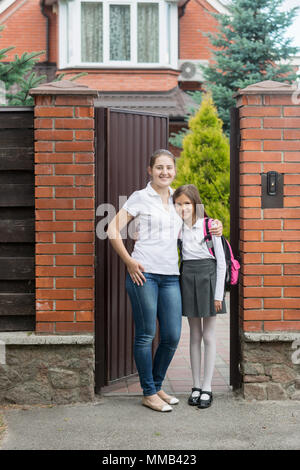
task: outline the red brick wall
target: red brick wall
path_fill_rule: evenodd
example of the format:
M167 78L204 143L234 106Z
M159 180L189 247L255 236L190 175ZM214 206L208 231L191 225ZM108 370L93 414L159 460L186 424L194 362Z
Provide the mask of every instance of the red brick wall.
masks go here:
M135 70L131 69L125 70L95 70L87 69L86 71L88 75L75 80L77 81L75 82L87 85L101 91L167 91L172 89L177 86L178 83L177 78L180 73L172 70ZM61 72L67 72L66 78L73 77L79 70L61 70Z
M67 96L63 95L45 96L35 96L35 150L36 246L36 331L40 333L59 333L92 332L94 319L94 179L94 112L92 96Z
M216 20L209 12L213 12L217 13L211 5L204 0L190 0L187 4L184 15L179 19L179 33L180 37L179 44L179 59L191 59L193 60L198 59L207 60L211 58L211 52L208 50L213 48L208 38L202 35L203 32L216 32L218 24Z
M0 24L6 25L4 29L1 33L1 48L15 46L15 49L7 53L7 57L4 61L9 61L13 59L15 54L21 55L25 52L38 52L46 49L46 18L42 15L40 7L40 0L28 0L24 2L23 0L17 0L7 9L0 15ZM40 56L40 61L45 61L45 54Z
M240 154L240 248L242 259L241 294L241 318L244 330L249 332L300 331L300 174L300 106L293 103L291 95L278 94L243 95L237 100L240 111L241 143ZM284 174L284 208L261 209L261 174L272 170Z

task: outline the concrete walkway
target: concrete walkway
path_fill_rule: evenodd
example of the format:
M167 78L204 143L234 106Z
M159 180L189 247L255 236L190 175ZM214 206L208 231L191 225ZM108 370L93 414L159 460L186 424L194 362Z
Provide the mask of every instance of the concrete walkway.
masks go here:
M140 397L103 397L90 404L61 405L49 407L29 406L0 408L7 426L0 448L4 450L173 450L191 450L214 449L218 450L255 449L300 449L300 414L299 403L294 401L269 402L248 402L233 396L231 392L226 394L217 393L212 407L206 410L201 410L187 405L185 396L170 413L158 413L140 405Z

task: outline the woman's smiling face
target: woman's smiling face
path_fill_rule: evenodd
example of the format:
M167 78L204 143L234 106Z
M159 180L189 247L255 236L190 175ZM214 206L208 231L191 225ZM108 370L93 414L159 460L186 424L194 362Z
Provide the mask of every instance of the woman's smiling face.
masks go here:
M157 157L154 164L152 168L148 167L148 172L152 177L152 182L159 187L166 187L170 185L173 181L176 175L176 171L173 159L167 155L162 154L161 156Z

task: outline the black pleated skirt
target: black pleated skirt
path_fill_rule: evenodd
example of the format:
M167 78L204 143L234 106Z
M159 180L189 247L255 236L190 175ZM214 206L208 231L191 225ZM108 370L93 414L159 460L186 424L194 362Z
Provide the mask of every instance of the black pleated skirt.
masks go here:
M221 313L226 313L226 308L225 301L223 298L222 309L219 313L215 311L214 300L216 281L216 263L215 259L201 259L197 260L188 260L182 262L180 281L181 286L182 302L183 315L189 317L207 317L214 316Z

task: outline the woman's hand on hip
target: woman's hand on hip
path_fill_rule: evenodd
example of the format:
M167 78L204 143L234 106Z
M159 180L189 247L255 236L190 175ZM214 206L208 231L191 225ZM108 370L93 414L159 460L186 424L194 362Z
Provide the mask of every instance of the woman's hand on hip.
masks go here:
M133 282L138 285L143 285L143 281L146 282L146 278L143 274L144 268L139 262L132 258L130 258L130 260L126 263L128 272Z
M222 222L217 219L215 219L212 221L212 225L210 231L211 235L218 236L222 236L223 230L223 226Z
M214 302L215 310L216 312L220 312L222 309L222 301L216 300Z

